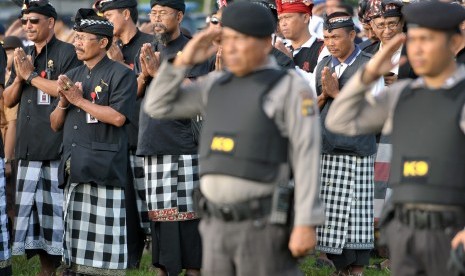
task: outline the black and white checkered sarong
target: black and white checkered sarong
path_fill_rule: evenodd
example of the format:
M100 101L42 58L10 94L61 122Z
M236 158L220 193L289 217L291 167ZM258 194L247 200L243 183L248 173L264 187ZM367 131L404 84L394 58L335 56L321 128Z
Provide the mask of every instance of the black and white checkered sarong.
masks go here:
M65 233L63 242L64 250L63 256L65 263L72 271L83 274L90 275L109 275L113 276L126 275L125 271L127 263L126 226L126 216L124 190L120 188L108 186L101 186L94 184L81 184L72 183L65 186L65 200L64 217Z
M327 253L338 254L342 253L343 248L350 249L370 249L374 247L374 213L373 208L374 186L374 156L363 157L344 155L334 155L322 154L321 159L321 183L320 198L325 202L326 216L326 221L324 226L317 227L318 242L317 249Z
M0 159L0 269L7 267L11 264L11 254L9 246L9 234L7 225L8 221L6 211L6 193L5 186L4 167L4 163L3 159Z
M145 178L147 189L147 198L149 213L149 218L153 221L176 221L189 220L198 218L194 210L192 195L193 189L199 186L198 165L198 155L157 155L155 156L145 156Z
M148 236L151 233L150 228L150 221L148 215L148 209L146 197L145 177L144 166L144 157L138 156L137 157L134 153L130 153L129 155L135 192L136 203L141 227L145 232Z
M53 161L32 161L20 160L18 166L16 203L17 215L15 223L15 232L12 250L13 255L23 255L27 249L41 249L51 255L62 255L63 251L62 247L63 231L63 190L58 187L58 170L59 160Z

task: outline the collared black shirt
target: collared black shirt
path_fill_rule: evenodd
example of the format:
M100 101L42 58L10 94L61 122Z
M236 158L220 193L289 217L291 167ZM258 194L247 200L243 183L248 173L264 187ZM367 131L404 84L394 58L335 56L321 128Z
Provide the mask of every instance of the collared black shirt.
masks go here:
M197 145L194 140L191 123L193 122L189 119L185 120L161 120L150 118L141 108L139 120L139 131L137 155L151 156L159 154L166 155L197 154ZM178 52L180 52L190 39L181 34L179 37L169 42L166 46L155 43L153 46L155 51L160 51L160 61L174 57ZM207 74L209 71L208 61L194 67L186 74L186 78L195 78L199 76Z
M50 160L56 160L60 158L62 142L62 132L55 132L51 129L50 122L50 115L54 108L53 105L54 98L50 96L50 104L46 105L40 105L38 99L38 89L24 82L22 86L22 91L19 106L17 124L15 156L18 159L37 161ZM54 80L60 75L83 63L77 59L73 45L59 40L53 37L41 51L38 55L34 45L26 47L25 52L32 57L34 67L39 76ZM7 85L7 86L12 84L16 76L14 67Z
M144 43L149 43L153 41L153 36L142 32L138 29L137 32L133 38L126 44L123 45L120 40L118 43L123 55L124 61L127 64L132 68L134 68L135 60L138 56L139 51ZM129 148L134 151L137 147L138 137L139 115L142 99L143 98L138 98L135 103L135 109L133 114L133 118L131 118L130 123L125 126L128 133Z
M128 155L127 145L128 147L127 135L124 127L118 127L101 122L95 123L88 123L86 119L86 112L76 107L71 105L67 112L63 130L63 138L64 152L60 168L59 178L60 184L64 185L64 164L70 157L71 161L70 175L72 183L95 183L99 185L106 185L120 187L124 187L127 179ZM91 71L84 65L76 68L65 74L74 82L82 82L83 97L88 100L92 100L91 96L92 92L96 92L95 104L109 106L125 116L127 120L132 117L137 87L136 78L131 70L119 63L111 60L105 56Z

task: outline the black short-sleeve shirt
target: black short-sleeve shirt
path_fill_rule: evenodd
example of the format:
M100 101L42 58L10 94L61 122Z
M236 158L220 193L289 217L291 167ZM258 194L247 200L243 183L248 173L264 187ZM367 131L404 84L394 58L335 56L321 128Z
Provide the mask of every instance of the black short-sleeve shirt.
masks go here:
M139 117L139 131L137 155L151 156L159 154L162 155L170 155L193 154L197 153L197 145L194 140L191 123L191 119L183 120L174 120L154 119L149 116L141 109ZM171 41L165 46L161 44L153 44L155 51L160 51L160 60L162 61L175 56L178 52L182 50L190 39L181 34L179 37ZM195 66L187 73L186 78L195 78L209 73L209 65L207 61L203 63Z
M99 185L106 185L120 187L124 187L127 179L128 155L128 147L127 134L124 128L101 122L88 124L86 112L72 105L67 112L63 130L63 138L64 152L60 168L59 178L60 184L64 185L64 164L66 160L71 159L70 177L71 183L95 183ZM76 68L65 74L74 82L82 82L83 98L92 101L91 93L96 92L95 104L111 107L125 116L127 124L132 116L137 88L136 77L131 70L119 63L111 60L106 56L90 70L84 65Z
M41 94L36 87L29 85L24 82L22 86L22 90L18 112L15 155L17 159L37 161L50 160L56 160L60 158L62 142L62 132L55 132L51 129L50 122L50 115L54 108L53 104L54 98L50 96L48 101L40 98ZM53 37L46 45L38 55L34 45L26 47L26 53L32 56L33 64L37 73L41 77L53 80L57 80L58 76L83 63L76 58L74 46L59 40ZM7 85L8 86L12 84L16 76L14 67Z

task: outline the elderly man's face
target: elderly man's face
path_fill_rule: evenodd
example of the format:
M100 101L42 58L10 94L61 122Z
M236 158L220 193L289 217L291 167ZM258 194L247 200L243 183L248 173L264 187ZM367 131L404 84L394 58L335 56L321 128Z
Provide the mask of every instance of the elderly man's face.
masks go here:
M225 26L222 31L221 41L222 51L222 57L226 67L230 71L237 76L244 76L252 72L265 64L269 53L271 50L271 36L268 38L257 38L245 35Z
M38 13L32 13L24 14L21 19L23 30L25 31L27 38L35 43L40 43L44 41L48 38L54 27L54 19L50 18Z
M106 52L105 46L107 45L108 41L105 43L101 41L108 39L104 38L99 39L96 35L88 33L82 32L76 32L73 43L78 59L82 61L87 61L92 59L100 55L104 51Z
M173 34L179 30L180 26L183 16L182 12L165 6L155 5L151 10L150 14L149 14L155 36L158 41L166 45L167 42L171 41Z
M404 24L400 17L388 17L386 18L381 17L371 20L371 25L373 30L376 35L381 41L384 45L396 35L402 33L403 28Z

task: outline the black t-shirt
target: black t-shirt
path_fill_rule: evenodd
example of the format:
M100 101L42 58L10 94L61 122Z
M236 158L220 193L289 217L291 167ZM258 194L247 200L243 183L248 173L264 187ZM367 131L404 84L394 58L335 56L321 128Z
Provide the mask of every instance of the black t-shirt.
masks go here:
M141 108L139 119L139 135L138 140L137 155L150 156L159 154L162 155L170 155L193 154L197 153L197 145L194 140L190 119L184 120L161 120L150 118ZM166 46L156 43L153 46L155 51L159 51L161 61L175 56L178 52L182 50L189 40L188 38L181 34L179 37L169 42ZM195 78L208 73L209 69L208 61L195 66L186 74L186 78Z
M60 169L60 184L64 184L64 162L71 157L71 171L70 175L72 183L95 183L99 185L106 185L124 187L126 181L128 160L127 139L127 134L124 128L100 122L94 123L89 123L87 113L72 105L67 110L63 131L63 138L64 152ZM87 66L83 65L65 73L74 82L82 82L83 98L92 101L91 93L96 92L95 104L109 106L125 116L128 124L133 112L137 87L136 78L131 70L119 63L111 60L106 56L90 71Z
M62 132L55 132L51 129L50 122L50 115L54 108L53 105L54 98L50 96L45 95L35 87L24 82L22 86L22 91L19 105L17 122L15 155L17 159L37 161L50 160L56 160L60 158L62 142ZM40 77L56 80L58 76L83 63L77 59L74 46L59 40L53 37L38 55L34 45L26 47L25 53L32 56L34 68ZM13 64L12 72L7 86L11 85L16 77L15 69Z
M123 45L119 40L118 44L123 54L124 62L134 69L135 60L138 56L139 51L144 43L149 43L153 41L153 36L142 32L138 30L133 38L126 44ZM129 148L134 151L137 147L138 135L139 115L142 99L140 98L135 101L135 110L133 114L133 118L131 118L130 123L125 126L128 133Z

